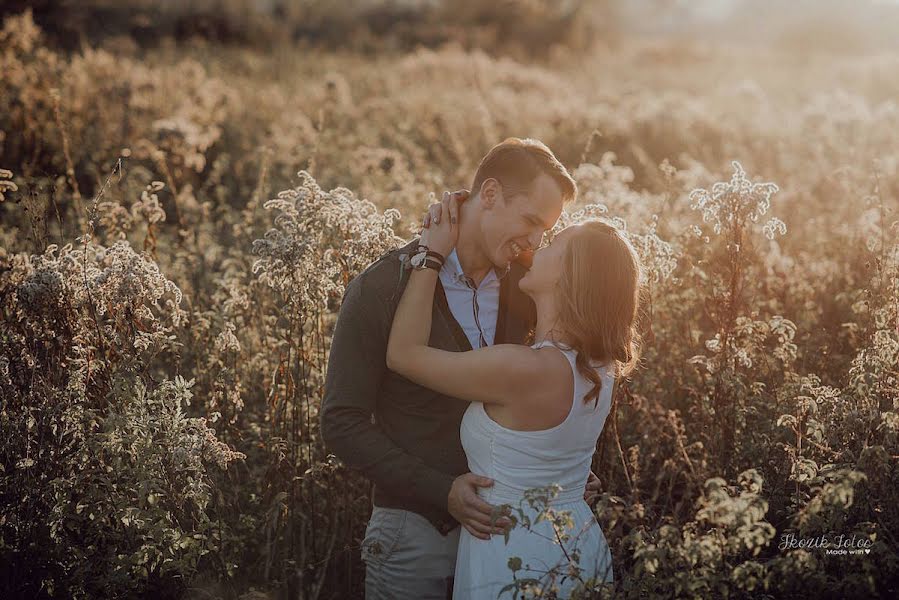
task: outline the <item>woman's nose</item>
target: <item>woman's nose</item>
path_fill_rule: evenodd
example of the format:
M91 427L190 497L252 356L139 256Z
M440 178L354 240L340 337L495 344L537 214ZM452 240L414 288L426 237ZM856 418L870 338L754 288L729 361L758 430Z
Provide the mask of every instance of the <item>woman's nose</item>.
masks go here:
M532 250L536 250L540 245L543 235L543 231L531 233L528 237L529 246Z

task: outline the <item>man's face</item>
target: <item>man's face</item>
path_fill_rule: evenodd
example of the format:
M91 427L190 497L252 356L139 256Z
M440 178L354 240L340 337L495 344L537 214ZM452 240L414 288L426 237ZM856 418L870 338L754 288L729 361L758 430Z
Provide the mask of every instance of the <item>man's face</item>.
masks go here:
M532 183L529 189L519 190L504 189L493 180L486 182L481 191L481 204L483 211L481 218L481 228L483 249L493 264L500 268L504 268L515 259L528 266L533 253L540 245L545 231L551 229L561 214L563 203L563 191L551 176L541 173Z

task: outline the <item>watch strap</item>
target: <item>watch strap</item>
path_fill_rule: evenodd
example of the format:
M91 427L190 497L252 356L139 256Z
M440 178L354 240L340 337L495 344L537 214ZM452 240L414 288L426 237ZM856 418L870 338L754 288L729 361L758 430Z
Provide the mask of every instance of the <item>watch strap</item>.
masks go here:
M426 257L419 265L413 265L413 268L417 270L432 269L439 272L442 267L442 263L430 257Z

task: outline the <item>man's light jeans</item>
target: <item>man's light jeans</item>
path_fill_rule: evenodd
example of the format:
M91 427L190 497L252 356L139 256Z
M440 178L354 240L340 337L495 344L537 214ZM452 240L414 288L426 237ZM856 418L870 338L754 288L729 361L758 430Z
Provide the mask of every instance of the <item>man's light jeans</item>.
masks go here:
M412 511L374 506L362 545L362 557L366 564L365 594L366 600L445 600L451 597L452 578L454 573L460 532L460 525L444 536L424 517Z

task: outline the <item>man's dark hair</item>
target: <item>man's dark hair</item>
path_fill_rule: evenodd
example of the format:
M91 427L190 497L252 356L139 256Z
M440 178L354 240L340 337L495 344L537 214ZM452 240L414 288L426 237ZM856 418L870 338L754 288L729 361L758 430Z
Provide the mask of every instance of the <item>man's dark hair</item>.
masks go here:
M479 193L482 183L492 177L502 184L507 194L529 189L534 180L540 173L544 173L552 178L562 190L564 204L577 198L577 185L567 170L544 143L536 139L510 137L493 147L480 162L471 187L472 195Z

